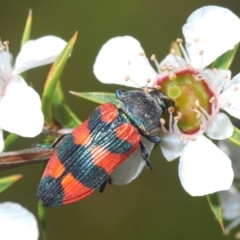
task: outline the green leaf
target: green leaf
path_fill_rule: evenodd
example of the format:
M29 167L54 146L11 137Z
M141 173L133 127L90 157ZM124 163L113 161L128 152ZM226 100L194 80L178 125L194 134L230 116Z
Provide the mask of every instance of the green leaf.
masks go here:
M39 217L40 226L42 233L43 239L45 240L47 239L46 228L46 210L42 205L42 201L38 201L38 219Z
M32 11L30 8L29 12L26 22L22 38L21 43L21 48L30 38L31 33L32 19ZM22 72L24 73L21 73L21 75L25 80L26 78L27 73L26 72Z
M26 23L23 34L21 42L21 46L23 46L30 38L31 31L32 21L32 11L30 8L29 12L26 22Z
M76 92L70 91L70 93L77 96L99 104L103 104L107 102L112 102L113 104L117 104L116 98L116 94L111 93L93 92Z
M0 193L7 189L8 188L17 181L22 178L22 175L20 174L15 174L17 175L7 176L9 177L0 178Z
M238 128L234 127L234 130L233 135L228 139L235 144L240 146L240 130Z
M2 151L6 151L9 150L12 145L16 142L17 142L17 141L20 137L19 135L12 133L10 133L6 138L4 142L4 150Z
M211 66L212 70L214 68L221 69L225 69L225 70L229 69L234 58L236 54L239 44L235 45L234 49L230 50L223 54L215 60Z
M73 36L60 54L55 61L49 73L45 84L43 93L42 98L42 110L44 114L45 119L45 123L49 125L50 126L54 126L53 116L52 111L52 101L54 93L57 83L60 78L67 61L73 49L77 36L77 31Z
M216 218L219 223L222 230L224 230L224 224L222 216L222 211L221 207L218 193L215 193L207 195L207 199L211 209Z
M72 111L69 106L65 103L64 94L62 90L61 84L62 83L58 82L56 88L54 92L53 103L53 109L57 119L60 124L65 127L72 128L76 128L81 122L77 117Z

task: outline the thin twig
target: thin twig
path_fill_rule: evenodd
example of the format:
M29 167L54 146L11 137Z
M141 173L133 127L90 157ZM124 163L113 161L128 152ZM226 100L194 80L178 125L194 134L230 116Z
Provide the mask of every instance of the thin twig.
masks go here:
M17 167L19 167L25 165L38 163L46 161L48 161L53 152L54 148L47 148L33 147L31 148L25 149L17 151L15 151L0 153L0 170L4 170L11 169Z

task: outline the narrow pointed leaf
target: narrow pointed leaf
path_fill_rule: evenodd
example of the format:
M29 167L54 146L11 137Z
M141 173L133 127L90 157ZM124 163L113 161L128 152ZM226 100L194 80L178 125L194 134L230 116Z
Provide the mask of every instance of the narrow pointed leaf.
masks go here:
M53 96L57 83L60 78L67 61L73 49L77 36L77 31L70 40L66 46L57 58L54 63L49 73L45 84L43 93L42 98L42 110L44 114L45 118L45 123L49 125L50 126L54 126L53 116L52 109L52 100Z
M29 12L26 22L22 38L21 42L21 46L23 46L30 38L31 31L32 21L32 11L30 8Z
M43 206L41 201L38 201L38 216L40 224L41 232L42 232L43 240L46 240L47 239L46 228L46 211L44 207Z
M30 8L28 15L25 26L21 42L21 48L30 38L31 33L32 19L32 11ZM26 79L27 73L28 72L24 72L20 74L22 75L21 76L25 79Z
M111 93L93 92L76 92L70 91L70 93L79 97L99 104L103 104L107 102L112 102L113 104L117 104L116 98L116 94Z
M233 135L228 139L235 144L240 146L240 130L238 128L234 127L234 130Z
M207 199L211 209L214 215L219 223L222 230L224 230L224 224L222 215L222 211L219 198L218 193L215 193L207 195Z
M10 133L6 138L4 142L4 150L2 151L6 151L10 149L10 147L14 145L20 137L19 135L12 133Z
M16 174L18 175L7 176L9 177L0 178L0 193L7 189L8 188L17 181L22 178L22 175L20 174Z
M57 121L62 125L60 126L71 128L76 128L81 122L73 112L70 108L65 102L64 94L62 90L61 84L62 83L58 82L56 88L54 92L53 103L53 109L56 116Z
M230 68L231 64L232 63L237 51L239 44L236 44L234 48L235 49L230 50L223 54L219 57L214 62L211 66L211 68L224 69L226 70Z

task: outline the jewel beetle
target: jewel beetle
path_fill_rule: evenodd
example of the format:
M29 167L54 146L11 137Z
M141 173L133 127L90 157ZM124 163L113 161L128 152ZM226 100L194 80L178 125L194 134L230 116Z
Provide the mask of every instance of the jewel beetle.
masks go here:
M146 163L147 167L151 169L152 166L148 158L149 154L147 150L141 141L141 135L154 143L160 143L160 138L151 134L155 129L159 128L161 116L168 113L168 108L173 106L174 102L161 91L154 89L149 92L138 90L116 90L116 98L119 106L109 103L103 104L96 108L87 120L70 133L59 138L54 151L42 175L37 192L37 198L41 200L44 206L49 207L62 205L77 201L84 198L92 193L97 189L103 189L106 184L109 180L112 172L122 163L140 146L141 154Z

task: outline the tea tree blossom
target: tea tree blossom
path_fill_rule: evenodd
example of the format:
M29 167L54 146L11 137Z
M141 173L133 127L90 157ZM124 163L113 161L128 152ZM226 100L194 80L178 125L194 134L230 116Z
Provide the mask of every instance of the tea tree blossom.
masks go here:
M157 68L157 72L151 67L139 42L135 39L129 36L112 38L104 44L97 57L94 66L94 73L99 80L105 83L115 83L135 87L148 85L161 89L175 101L175 108L169 109L169 119L160 119L162 141L160 145L164 156L169 162L180 156L179 169L179 175L182 185L187 192L193 196L200 196L227 189L232 185L233 173L230 158L216 146L205 135L212 139L220 140L228 138L233 134L233 126L227 115L219 110L222 109L236 118L240 118L240 95L239 91L240 85L240 73L231 80L231 72L219 69L208 69L207 66L224 53L233 48L240 40L240 19L226 8L214 6L208 6L199 9L192 13L183 27L183 33L186 43L184 48L182 39L176 39L182 51L183 57L176 55L174 49L160 64L154 54L151 58Z
M0 235L0 239L9 240L17 239L20 240L37 240L39 236L38 226L37 225L37 221L33 214L19 204L17 203L7 202L3 202L5 203L0 203L0 224L1 228Z
M27 70L53 62L58 55L63 49L66 44L64 40L54 36L47 36L34 40L30 40L23 45L20 52L16 58L15 65L11 66L11 55L9 51L9 42L0 42L0 151L3 149L4 143L2 130L14 133L24 137L33 137L39 134L42 130L44 120L41 108L41 101L39 95L33 88L29 87L23 78L19 74Z

